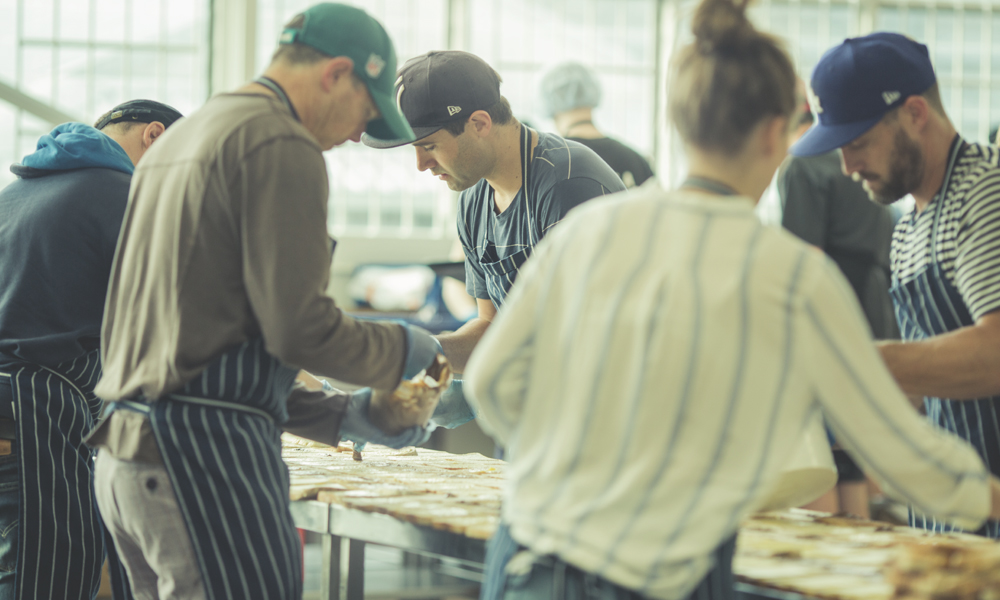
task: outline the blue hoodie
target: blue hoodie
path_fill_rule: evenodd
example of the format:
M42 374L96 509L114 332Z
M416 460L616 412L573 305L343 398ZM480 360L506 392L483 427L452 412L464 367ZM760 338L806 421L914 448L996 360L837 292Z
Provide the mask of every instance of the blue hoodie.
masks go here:
M78 123L61 124L38 141L38 150L10 169L19 178L0 191L0 372L7 372L18 363L40 364L52 368L98 347L105 295L118 236L127 203L133 165L120 145L97 129ZM0 417L7 410L0 401Z
M43 170L64 170L99 167L109 168L131 175L134 171L134 166L126 152L117 142L93 127L80 123L69 122L59 125L38 140L35 152L26 156L21 163L24 167Z

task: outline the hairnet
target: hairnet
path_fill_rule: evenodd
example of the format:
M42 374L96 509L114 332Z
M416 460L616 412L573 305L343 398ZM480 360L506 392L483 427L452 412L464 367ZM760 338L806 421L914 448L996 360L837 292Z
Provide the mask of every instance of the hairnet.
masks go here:
M601 85L591 71L581 64L573 62L568 62L556 66L546 73L542 80L541 89L543 104L549 117L575 108L586 107L592 108L599 105L601 98Z

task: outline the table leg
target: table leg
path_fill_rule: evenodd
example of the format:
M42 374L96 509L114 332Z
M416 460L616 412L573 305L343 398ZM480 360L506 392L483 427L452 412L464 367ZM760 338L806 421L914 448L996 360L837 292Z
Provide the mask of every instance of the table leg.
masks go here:
M327 534L322 536L322 567L320 591L320 600L341 600L341 537Z
M342 573L346 573L346 587L346 596L346 600L364 600L365 552L365 542L353 539L342 538L341 556L347 559L346 569L342 569Z
M365 542L333 535L324 535L322 539L322 554L323 566L321 575L320 600L364 600L364 576Z

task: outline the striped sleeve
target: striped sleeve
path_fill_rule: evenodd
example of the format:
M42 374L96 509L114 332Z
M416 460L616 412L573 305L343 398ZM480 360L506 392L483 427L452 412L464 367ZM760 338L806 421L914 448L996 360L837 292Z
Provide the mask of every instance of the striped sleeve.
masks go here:
M955 262L955 282L974 319L978 319L988 313L1000 309L1000 169L989 169L968 191L960 220L957 241L957 254Z
M801 345L806 351L805 361L826 421L848 453L892 495L908 501L920 510L965 528L975 530L987 516L989 507L988 475L981 460L971 446L955 437L934 427L913 409L881 360L845 279L828 263L805 300Z

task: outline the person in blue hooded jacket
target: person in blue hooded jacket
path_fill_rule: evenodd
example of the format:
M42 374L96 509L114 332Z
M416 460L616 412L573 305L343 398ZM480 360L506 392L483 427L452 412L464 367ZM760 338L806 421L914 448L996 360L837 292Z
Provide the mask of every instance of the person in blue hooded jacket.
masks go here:
M90 599L96 597L105 555L104 535L94 498L92 453L82 440L95 423L102 403L92 392L101 372L99 342L106 292L121 223L125 214L132 172L142 155L182 114L167 105L144 99L123 103L102 116L93 127L80 123L63 123L39 139L36 150L10 169L19 178L0 191L0 533L0 600L12 598Z

